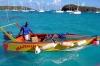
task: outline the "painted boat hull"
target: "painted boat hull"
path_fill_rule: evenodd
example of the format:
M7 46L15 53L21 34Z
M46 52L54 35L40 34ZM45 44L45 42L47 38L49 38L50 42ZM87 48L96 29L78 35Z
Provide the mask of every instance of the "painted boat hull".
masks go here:
M48 43L44 42L46 43L40 42L41 43L37 42L39 43L25 42L6 42L4 43L4 47L6 51L22 51L20 52L26 51L24 52L29 51L35 51L37 46L43 51L66 51L72 49L73 49L77 50L74 48L78 48L86 46L90 44L91 44L91 43L93 40L93 38L89 38L87 39L76 40L72 40L61 42L52 43ZM72 50L72 51L73 51L74 50Z

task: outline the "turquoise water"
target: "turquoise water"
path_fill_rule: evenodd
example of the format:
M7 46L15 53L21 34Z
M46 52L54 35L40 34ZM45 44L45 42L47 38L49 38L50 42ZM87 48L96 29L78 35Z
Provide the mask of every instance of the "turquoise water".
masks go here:
M0 11L0 26L6 25L10 23L17 22L18 22L21 27L27 20L29 22L29 26L31 27L33 32L36 33L72 33L84 35L100 35L100 14L90 13L82 13L81 15L77 15L65 13L56 13L52 11L50 12L39 13L37 12L14 12L8 11L10 12L4 11ZM58 65L56 66L100 66L100 46L96 46L92 45L84 48L81 50L74 51L70 52L41 52L41 53L37 55L33 53L27 52L19 52L21 53L15 52L5 52L2 47L3 43L1 42L5 41L3 39L3 35L1 31L0 34L0 53L0 66L33 66L47 66L49 65L54 66ZM5 29L5 30L10 31L12 31L14 35L18 35L16 34L20 31L19 30L16 26L11 26L6 28Z

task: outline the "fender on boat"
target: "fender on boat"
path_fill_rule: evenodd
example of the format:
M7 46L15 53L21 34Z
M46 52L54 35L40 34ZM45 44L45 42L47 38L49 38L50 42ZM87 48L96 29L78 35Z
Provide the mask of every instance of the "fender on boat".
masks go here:
M41 50L37 45L35 49L35 54L39 54L41 51Z

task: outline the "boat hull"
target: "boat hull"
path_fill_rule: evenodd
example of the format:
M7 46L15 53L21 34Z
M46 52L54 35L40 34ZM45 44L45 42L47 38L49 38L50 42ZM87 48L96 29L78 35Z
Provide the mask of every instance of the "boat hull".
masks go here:
M86 46L90 44L91 44L91 43L93 40L93 38L89 38L91 39L86 39L76 40L72 40L61 42L60 42L52 43L54 42L50 43L41 42L39 43L25 42L6 42L4 43L4 47L6 51L22 51L20 52L26 51L24 52L29 51L35 51L37 46L38 47L39 47L40 50L45 51L67 51L65 50L69 49L67 50L80 47Z

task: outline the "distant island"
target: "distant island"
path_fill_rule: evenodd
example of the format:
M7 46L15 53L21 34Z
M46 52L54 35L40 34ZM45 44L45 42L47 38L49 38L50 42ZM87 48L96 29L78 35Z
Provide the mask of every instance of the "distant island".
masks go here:
M72 10L73 11L77 10L78 7L78 11L79 10L83 12L93 12L100 11L100 8L93 7L85 6L79 6L72 4L68 5L66 5L62 7L62 11Z
M32 9L27 7L21 6L0 6L0 10L30 10Z

